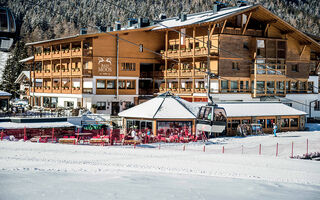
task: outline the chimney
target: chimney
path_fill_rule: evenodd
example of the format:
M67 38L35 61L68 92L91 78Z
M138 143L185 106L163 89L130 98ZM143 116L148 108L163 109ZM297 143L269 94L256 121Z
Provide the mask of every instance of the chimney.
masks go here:
M217 13L218 9L218 5L216 4L214 4L213 7L213 14Z
M248 4L248 2L247 1L243 1L239 0L238 2L237 0L237 7L247 6Z
M187 20L187 14L185 13L181 13L180 17L181 21L182 22Z
M121 29L121 23L120 22L116 22L115 25L115 31L120 31Z
M166 17L167 19L166 14L162 13L159 15L159 19L162 20L166 19Z
M138 28L140 28L145 27L150 25L148 24L150 24L148 19L140 18L138 20Z
M137 23L137 20L135 19L128 19L128 27L132 27L133 25Z
M83 35L87 34L87 29L85 28L81 28L80 31L80 35Z

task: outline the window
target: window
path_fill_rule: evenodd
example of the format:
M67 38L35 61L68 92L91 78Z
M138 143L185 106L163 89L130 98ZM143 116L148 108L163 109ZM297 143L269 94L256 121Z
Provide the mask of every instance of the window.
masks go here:
M249 49L249 47L248 42L244 42L243 44L243 48L247 49L248 51Z
M126 82L123 80L119 80L119 89L125 89L126 85Z
M277 81L277 93L283 94L284 92L284 81Z
M107 80L107 89L115 89L116 84L115 81L116 80Z
M238 88L238 81L231 81L231 91L233 92L237 92Z
M72 101L65 101L64 104L65 107L69 108L73 108L74 106L74 102Z
M265 93L265 81L257 81L256 84L257 84L256 87L256 92L257 94L261 94Z
M289 127L289 119L287 118L282 118L281 121L281 127Z
M239 66L239 62L232 62L232 70L236 70L236 71L240 70Z
M136 63L121 63L121 70L124 71L136 71Z
M126 83L126 88L129 89L134 89L135 87L135 80L127 80Z
M296 86L298 86L297 82L295 82L291 81L290 83L291 91L297 91L298 87Z
M97 102L97 110L106 110L106 102Z
M227 80L222 80L221 83L221 92L228 92L229 86L228 87L229 81Z
M104 80L97 80L97 89L105 89L106 87L106 81Z
M290 127L298 127L298 118L291 118L290 121Z
M265 128L265 121L267 120L263 119L259 119L258 118L257 123L262 125L262 128Z
M293 72L299 72L299 68L298 64L295 64L291 66L292 73Z
M267 93L270 94L274 94L274 92L275 86L274 81L267 81Z
M267 119L267 128L273 128L273 123L275 123L275 119Z
M315 103L314 110L316 111L320 111L320 101L316 101Z

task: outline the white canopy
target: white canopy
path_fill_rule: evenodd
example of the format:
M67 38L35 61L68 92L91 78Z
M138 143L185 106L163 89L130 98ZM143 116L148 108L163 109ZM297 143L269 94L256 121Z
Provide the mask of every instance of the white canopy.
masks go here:
M59 128L70 127L74 127L77 126L73 124L68 122L48 122L42 123L44 122L34 123L24 123L6 122L0 122L0 129L24 129L25 127L29 129L30 128Z
M218 107L222 107L226 110L227 116L228 117L242 117L251 116L255 117L262 116L292 116L301 115L305 115L308 113L303 112L281 103L277 102L232 102L228 103L218 103Z
M171 93L167 92L156 97L148 101L126 110L119 113L119 116L124 117L136 118L157 119L195 119L197 115L198 109L198 105L191 103L171 94Z

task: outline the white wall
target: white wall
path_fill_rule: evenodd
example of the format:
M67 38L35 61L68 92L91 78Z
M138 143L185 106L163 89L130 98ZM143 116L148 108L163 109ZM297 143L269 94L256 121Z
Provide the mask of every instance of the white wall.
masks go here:
M282 102L285 102L292 103L292 107L305 112L308 114L309 114L309 108L310 102L316 100L320 100L320 95L318 94L288 94L287 93L286 98L282 98ZM311 107L311 111L312 117L320 117L320 111L315 111L314 108L314 103L312 103ZM309 115L308 116L309 118Z
M111 114L112 110L112 102L119 102L120 107L119 111L121 112L123 109L122 110L122 105L121 103L125 101L125 102L129 102L134 103L134 97L137 97L137 95L119 95L117 100L116 95L94 95L92 98L92 104L96 104L98 102L106 102L107 107L106 110L97 110L97 113L100 114ZM90 106L91 108L91 105Z
M319 76L309 76L308 82L309 81L314 83L314 93L318 93L319 83Z

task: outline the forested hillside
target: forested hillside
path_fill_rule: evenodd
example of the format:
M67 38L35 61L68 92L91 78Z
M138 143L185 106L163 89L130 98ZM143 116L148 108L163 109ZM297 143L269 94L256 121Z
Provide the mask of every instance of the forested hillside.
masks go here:
M124 21L129 18L144 16L153 19L157 19L160 13L166 13L168 17L176 16L182 11L189 13L199 12L211 9L214 1L208 0L117 0L50 0L0 0L1 4L7 6L12 10L18 21L21 28L21 35L27 42L64 36L78 33L80 28L83 27L98 25L107 25L116 21ZM319 0L249 0L250 3L261 4L292 25L302 31L315 35L319 35L320 23L320 7ZM120 9L108 3L108 1L112 2L127 9ZM234 5L236 0L222 0L230 5ZM127 11L132 10L140 14L138 16Z

